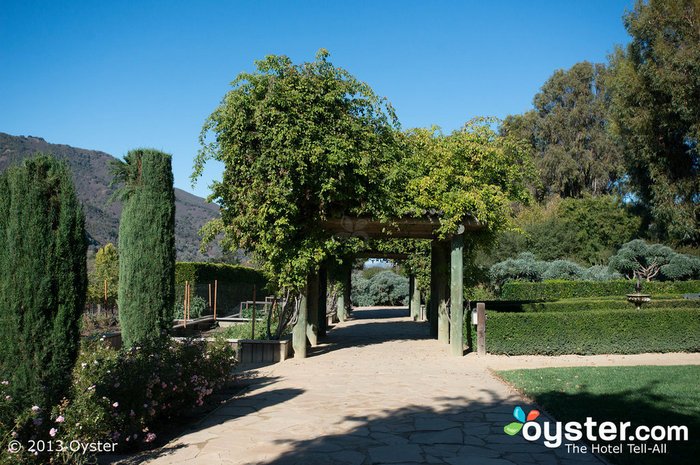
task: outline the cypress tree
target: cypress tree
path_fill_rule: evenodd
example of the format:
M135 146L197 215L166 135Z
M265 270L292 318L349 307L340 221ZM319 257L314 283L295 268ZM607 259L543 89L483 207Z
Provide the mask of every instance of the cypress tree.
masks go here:
M124 203L119 230L119 249L120 257L118 302L123 343L128 348L157 338L169 329L172 323L174 299L175 259L175 199L170 155L151 149L137 149L129 152L122 161L115 162L113 166L114 181L126 184L121 190L121 198Z
M9 387L15 398L23 405L36 405L48 409L65 395L70 385L70 373L77 357L80 340L80 323L85 301L87 282L86 262L87 242L83 212L76 195L71 173L67 163L58 161L50 155L40 154L18 165L10 166L0 177L0 379L10 381Z

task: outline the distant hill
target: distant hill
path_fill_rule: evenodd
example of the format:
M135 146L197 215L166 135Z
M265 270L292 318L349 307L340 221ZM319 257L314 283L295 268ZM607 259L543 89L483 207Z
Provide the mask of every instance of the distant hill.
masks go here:
M75 148L67 145L47 143L44 139L37 137L14 136L0 132L0 172L5 170L10 164L18 162L39 152L50 153L61 159L66 159L72 171L78 195L84 204L86 219L86 227L92 252L108 243L118 244L118 229L122 206L117 200L106 206L115 189L109 187L112 178L109 172L109 163L114 157L104 152ZM221 249L217 246L212 247L206 257L199 253L200 238L196 232L209 220L219 216L218 206L207 202L202 198L179 189L175 189L176 205L176 239L177 259L182 261L201 260L221 257Z

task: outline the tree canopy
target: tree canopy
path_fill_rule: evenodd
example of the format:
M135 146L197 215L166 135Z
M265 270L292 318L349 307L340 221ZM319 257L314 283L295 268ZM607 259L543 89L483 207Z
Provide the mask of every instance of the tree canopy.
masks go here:
M540 172L542 195L556 194L562 197L580 197L587 193L594 195L613 192L621 175L621 149L607 130L609 118L608 111L610 98L605 79L608 72L604 64L594 64L584 61L576 64L567 70L556 70L534 97L534 109L521 115L510 115L503 122L500 132L520 137L529 142L534 149L536 166Z
M700 133L700 5L696 0L652 0L646 3L638 0L633 9L624 16L624 25L633 39L626 49L618 49L611 60L614 76L611 81L613 98L612 114L617 130L626 146L625 164L635 193L651 214L655 236L663 240L696 245L700 242L700 163L698 148Z
M212 158L225 164L223 179L213 183L211 196L221 207L221 219L210 222L203 230L205 242L224 232L222 244L226 249L244 248L251 252L280 287L289 286L300 290L309 274L322 260L362 246L356 239L345 240L327 235L318 224L328 218L367 217L384 221L410 216L418 217L430 209L443 213L441 235L456 232L457 224L471 214L485 226L484 237L504 227L507 208L512 201L525 201L528 197L526 181L532 170L526 147L511 137L500 136L491 129L488 121L473 121L460 130L445 136L435 128L402 132L391 105L344 69L331 65L327 51L320 49L314 62L294 65L288 57L270 56L256 63L258 71L239 75L217 109L207 118L200 137L202 148L195 161L193 182L201 175L204 164Z

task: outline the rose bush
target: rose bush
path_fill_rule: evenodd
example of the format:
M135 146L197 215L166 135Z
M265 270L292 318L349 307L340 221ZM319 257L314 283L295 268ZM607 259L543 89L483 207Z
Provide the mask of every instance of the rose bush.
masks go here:
M216 389L232 381L232 368L235 364L234 351L228 344L216 342L212 343L177 342L165 340L150 346L117 351L110 348L102 341L89 342L84 344L73 372L70 396L56 406L35 406L22 412L14 407L12 398L5 393L8 384L0 384L0 437L2 441L1 463L85 463L93 458L81 450L72 450L68 446L73 440L82 443L116 443L116 451L123 452L153 441L159 426L189 409L203 405L204 399ZM41 450L28 450L32 441L43 441ZM12 440L17 441L23 446L22 450L13 450Z

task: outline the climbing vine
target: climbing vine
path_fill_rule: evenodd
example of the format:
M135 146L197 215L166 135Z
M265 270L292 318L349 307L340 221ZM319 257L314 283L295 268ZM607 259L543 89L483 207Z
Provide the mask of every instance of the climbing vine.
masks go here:
M206 120L200 136L202 148L195 160L192 179L195 183L208 159L224 162L223 179L213 182L210 199L221 205L221 218L208 223L201 231L206 244L223 234L222 245L225 249L243 248L250 252L279 288L301 289L310 273L324 260L368 247L361 239L333 237L318 226L328 218L368 217L384 221L410 216L419 217L427 210L440 212L442 219L441 236L450 235L467 216L473 216L486 227L477 237L486 241L491 234L505 227L508 203L528 198L525 181L533 169L525 148L516 141L496 134L490 127L491 120L474 120L460 130L444 136L437 128L402 131L391 104L345 70L331 65L328 52L320 49L314 62L295 65L285 56L268 56L257 63L255 73L240 73L218 107Z

